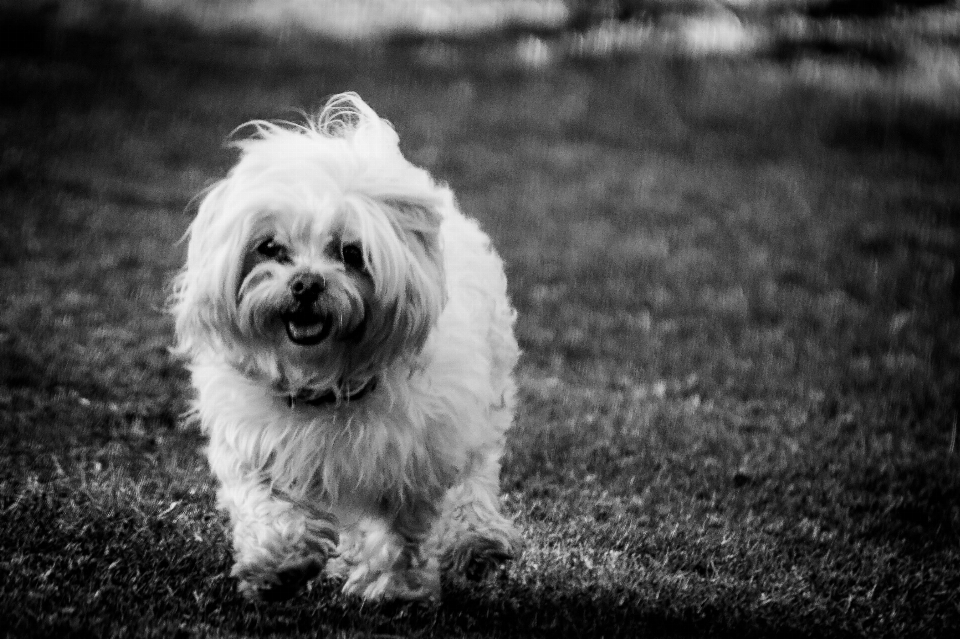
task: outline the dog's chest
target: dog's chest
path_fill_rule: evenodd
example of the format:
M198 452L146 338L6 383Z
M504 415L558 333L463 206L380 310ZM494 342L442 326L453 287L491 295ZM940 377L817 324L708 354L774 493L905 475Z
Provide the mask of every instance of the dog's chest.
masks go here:
M261 457L269 460L271 483L291 489L299 485L334 501L359 501L408 499L411 492L430 493L443 490L450 485L462 466L465 455L449 432L450 424L398 402L389 406L382 405L379 398L372 397L355 406L321 410L295 409L280 438L263 438L274 440L274 451L261 450Z

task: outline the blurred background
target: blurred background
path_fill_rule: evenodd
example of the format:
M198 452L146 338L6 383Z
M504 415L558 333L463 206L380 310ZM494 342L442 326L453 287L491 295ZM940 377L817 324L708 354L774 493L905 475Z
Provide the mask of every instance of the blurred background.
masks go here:
M0 570L0 626L19 636L395 635L406 636L947 636L960 622L960 464L956 441L960 390L960 2L928 0L0 0ZM498 581L473 588L450 583L443 606L398 614L344 600L329 583L273 608L247 605L235 593L222 517L216 512L199 431L180 422L190 394L186 373L169 352L173 329L164 308L197 194L223 176L235 160L234 129L252 118L296 120L347 89L356 91L397 128L405 155L453 187L465 212L479 219L504 258L518 317L520 406L503 465L504 502L526 533L528 552Z
M512 37L514 63L533 70L559 64L564 60L657 53L691 56L756 57L795 67L794 71L806 80L852 91L881 88L943 98L955 91L958 80L958 60L955 42L959 19L956 4L949 0L352 0L91 0L82 2L30 0L10 4L29 12L37 5L41 11L56 11L62 24L98 24L156 18L175 18L212 33L245 29L279 35L299 32L341 41L379 41L405 38L448 39ZM431 52L439 60L442 52Z

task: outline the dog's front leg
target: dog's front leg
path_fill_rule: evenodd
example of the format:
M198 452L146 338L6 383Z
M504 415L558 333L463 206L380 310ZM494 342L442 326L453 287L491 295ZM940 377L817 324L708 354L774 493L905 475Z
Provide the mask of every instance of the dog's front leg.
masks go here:
M424 546L438 513L437 505L427 501L414 504L407 504L398 512L380 513L376 516L363 518L349 533L349 538L341 547L341 569L349 573L343 592L350 594L357 594L368 600L414 600L437 599L440 588L438 563L435 557L425 552Z
M480 580L508 561L518 557L522 551L523 541L512 522L501 514L499 494L499 448L478 456L474 464L464 475L458 485L450 489L445 496L442 513L434 530L430 545L437 548L444 572L464 577L470 580Z
M294 594L308 581L319 574L337 544L336 524L329 514L285 493L274 490L261 481L257 472L219 473L222 484L218 494L219 505L228 511L233 529L233 543L236 562L230 573L239 579L239 589L246 597L270 600L286 599Z

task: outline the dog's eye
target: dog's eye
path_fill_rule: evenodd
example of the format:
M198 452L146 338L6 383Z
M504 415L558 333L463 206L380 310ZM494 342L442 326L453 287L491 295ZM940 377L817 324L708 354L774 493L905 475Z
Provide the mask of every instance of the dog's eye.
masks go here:
M261 255L267 258L283 262L288 260L289 258L287 249L272 238L267 238L258 245L256 250Z
M365 266L363 252L360 246L355 244L349 244L341 247L341 258L343 263L347 266L361 271L365 269Z

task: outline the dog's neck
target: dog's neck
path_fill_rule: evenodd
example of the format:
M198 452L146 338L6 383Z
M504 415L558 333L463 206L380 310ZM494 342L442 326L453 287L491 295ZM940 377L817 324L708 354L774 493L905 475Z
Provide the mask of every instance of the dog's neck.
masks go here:
M310 392L305 389L292 394L287 395L289 406L293 407L297 405L304 405L318 407L358 401L376 389L378 381L377 377L373 377L358 385L344 384L338 389L331 389L318 393Z

